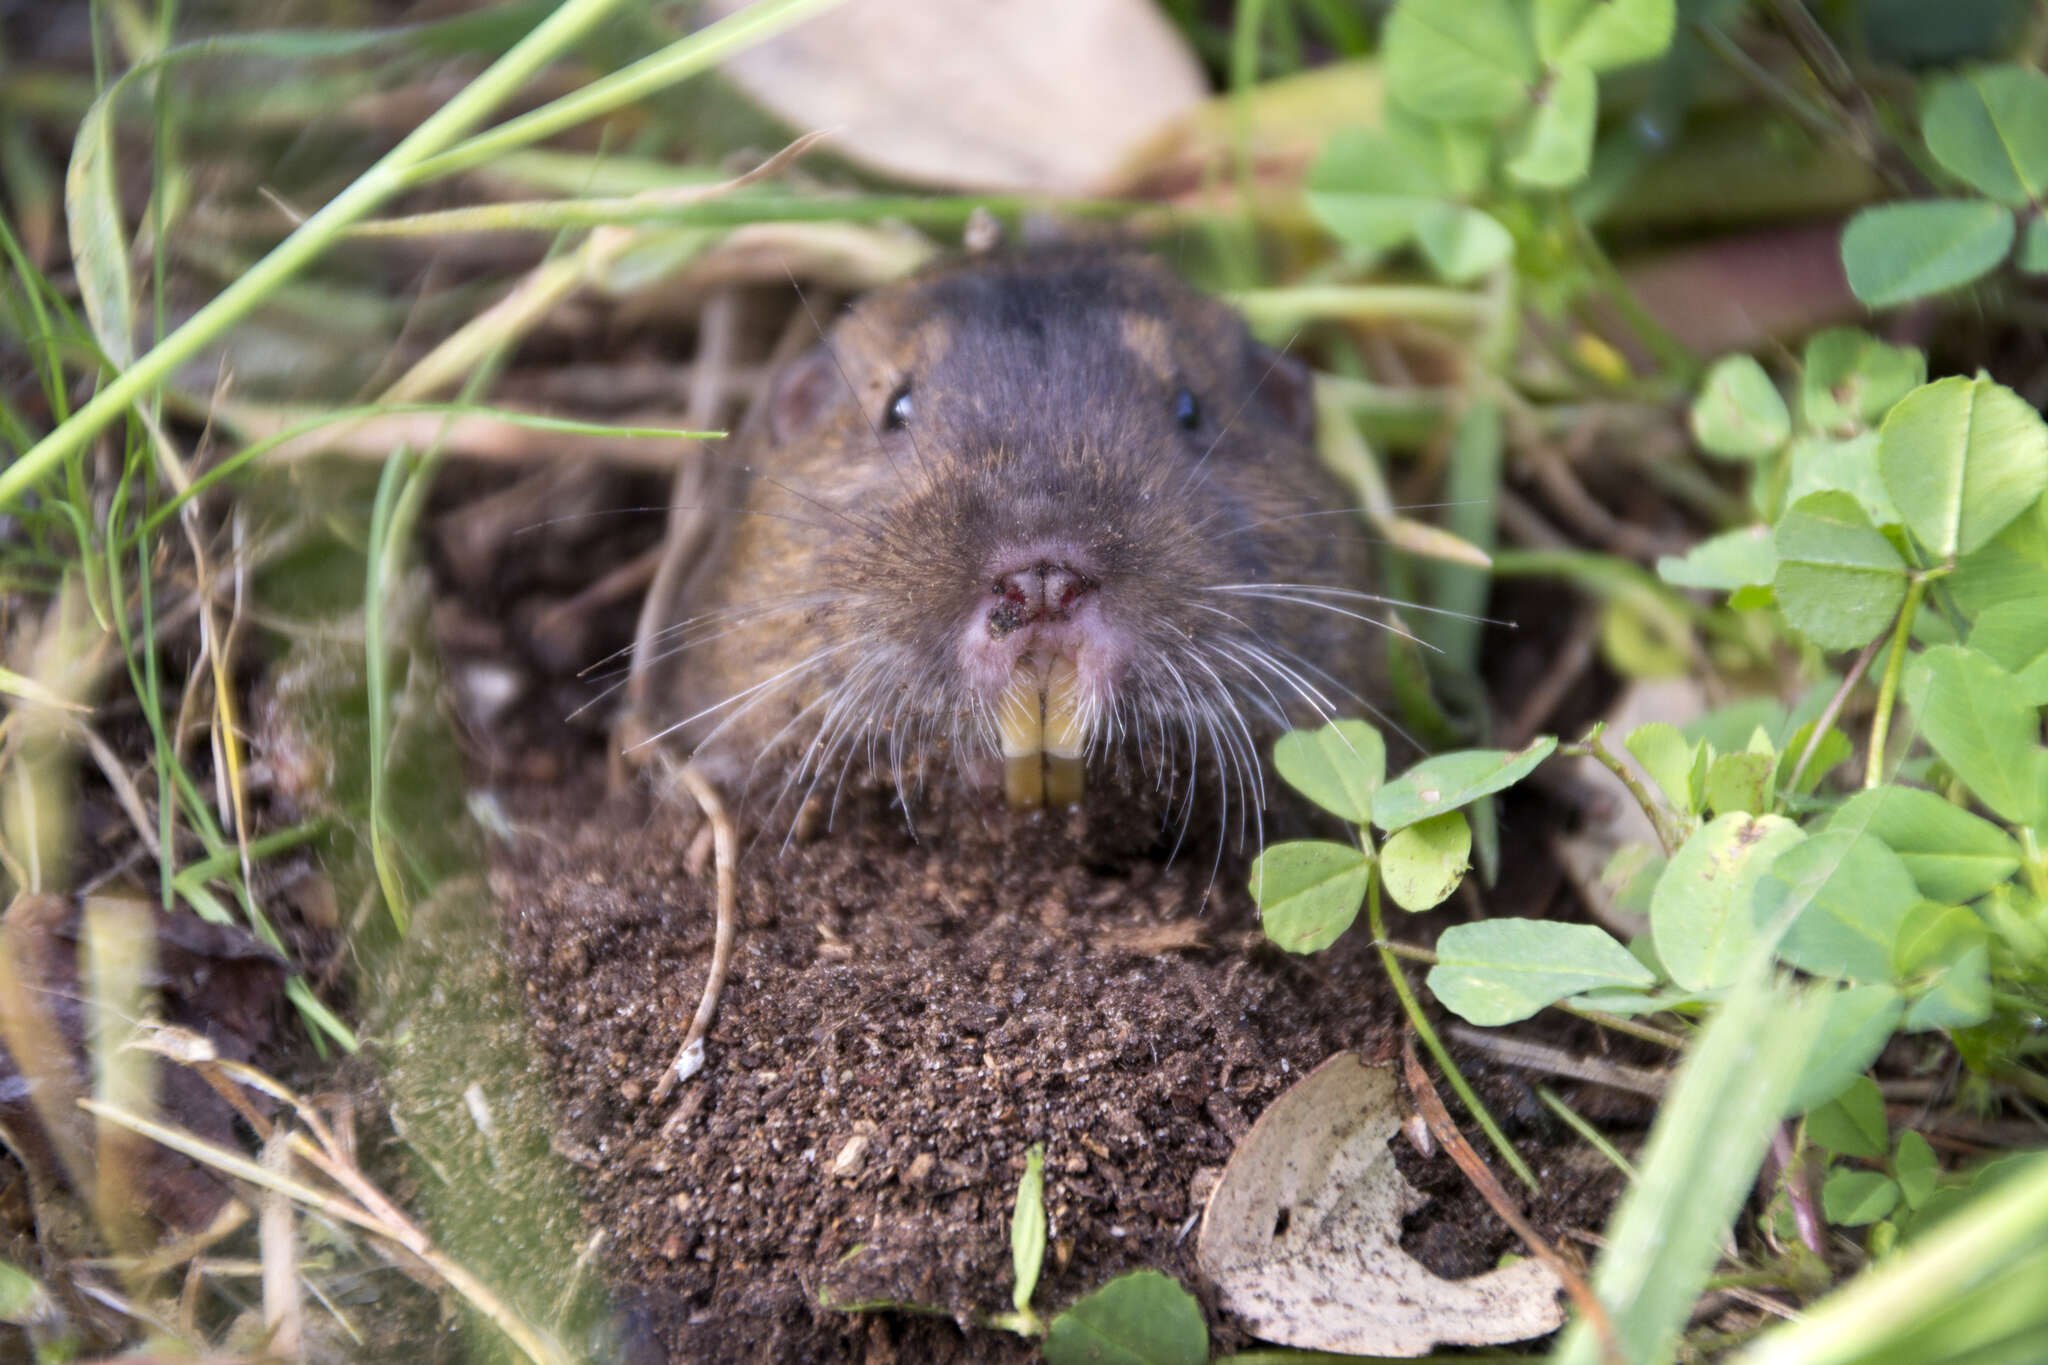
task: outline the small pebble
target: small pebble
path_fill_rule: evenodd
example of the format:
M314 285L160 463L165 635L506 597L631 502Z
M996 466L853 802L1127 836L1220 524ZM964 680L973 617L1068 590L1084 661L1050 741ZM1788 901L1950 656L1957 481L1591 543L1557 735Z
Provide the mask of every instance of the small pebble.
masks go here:
M845 1143L831 1164L831 1174L836 1177L846 1178L858 1175L871 1140L866 1134L856 1134Z

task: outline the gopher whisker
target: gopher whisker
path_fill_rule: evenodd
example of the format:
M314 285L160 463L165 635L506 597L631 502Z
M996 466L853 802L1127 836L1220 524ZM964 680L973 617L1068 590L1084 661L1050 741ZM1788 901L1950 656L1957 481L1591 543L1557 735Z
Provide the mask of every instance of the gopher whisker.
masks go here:
M828 658L856 645L860 641L846 641L818 650L804 660L781 671L764 680L732 694L725 699L671 724L631 746L629 752L663 739L687 726L732 704L816 666Z
M1435 652L1442 652L1440 648L1409 631L1374 617L1310 597L1281 592L1259 591L1239 591L1231 595L1294 605L1321 610L1369 624Z
M736 603L699 613L650 633L641 639L612 651L578 670L578 678L604 677L598 671L630 657L636 650L659 643L671 646L648 660L649 664L660 662L713 636L678 644L676 639L701 626L731 621L735 630L740 623L748 623L799 607L839 600L844 595L836 592L812 592Z
M1448 608L1443 608L1339 586L1276 582L1274 583L1213 585L1204 590L1242 595L1256 595L1267 592L1282 591L1311 595L1320 595L1393 606L1404 611L1448 617L1459 620L1515 628L1513 622Z

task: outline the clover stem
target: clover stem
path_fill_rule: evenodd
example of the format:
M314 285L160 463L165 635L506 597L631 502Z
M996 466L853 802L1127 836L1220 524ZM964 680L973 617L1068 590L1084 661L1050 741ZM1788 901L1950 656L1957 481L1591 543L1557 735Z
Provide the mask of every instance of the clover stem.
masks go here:
M2044 858L2039 841L2033 828L2024 826L2018 830L2022 851L2022 869L2025 874L2028 889L2038 898L2048 899L2048 858Z
M1592 758L1604 766L1622 782L1645 815L1650 819L1663 853L1668 858L1685 842L1686 832L1679 817L1643 784L1632 769L1603 744L1605 725L1603 721L1595 724L1583 740L1576 744L1561 745L1558 751L1560 755Z
M1367 905L1370 929L1386 971L1412 1027L1436 1061L1452 1087L1501 1157L1532 1192L1541 1189L1538 1180L1458 1069L1423 1012L1389 944L1382 911L1378 868L1368 884Z
M1926 575L1915 575L1911 581L1893 633L1873 720L1865 781L1865 788L1881 785L1892 709L1903 670L1907 641L1929 582Z
M1880 646L1880 640L1873 639L1863 650L1811 728L1808 738L1792 771L1782 789L1783 794L1796 794L1813 758L1826 734L1840 714L1847 700L1868 669Z

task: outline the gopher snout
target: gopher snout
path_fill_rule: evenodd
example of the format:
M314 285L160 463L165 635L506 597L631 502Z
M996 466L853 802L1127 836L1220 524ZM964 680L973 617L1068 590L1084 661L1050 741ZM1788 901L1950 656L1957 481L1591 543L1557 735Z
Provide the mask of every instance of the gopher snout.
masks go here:
M1067 621L1078 601L1098 587L1096 580L1064 564L1041 563L1000 576L991 589L1000 599L988 614L988 631L992 639L1000 639L1020 628L1044 620Z

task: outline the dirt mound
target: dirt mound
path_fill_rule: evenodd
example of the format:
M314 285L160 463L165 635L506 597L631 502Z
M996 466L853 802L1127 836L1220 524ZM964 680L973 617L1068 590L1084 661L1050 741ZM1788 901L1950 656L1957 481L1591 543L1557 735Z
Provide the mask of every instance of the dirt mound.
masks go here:
M502 850L492 883L512 936L532 1021L562 1098L561 1148L585 1170L592 1225L606 1229L630 1358L680 1359L987 1358L1029 1354L1013 1337L897 1314L849 1314L826 1305L925 1306L964 1324L1009 1306L1008 1216L1027 1147L1045 1142L1051 1251L1037 1302L1056 1308L1127 1268L1157 1266L1198 1290L1190 1225L1235 1140L1274 1097L1332 1051L1349 1047L1383 1059L1397 1048L1397 1010L1362 933L1314 961L1287 958L1258 939L1240 859L1119 853L1135 843L1104 808L1059 819L1015 817L968 797L921 814L916 838L879 794L841 808L837 832L779 851L766 839L743 860L742 936L705 1070L657 1109L647 1099L695 1006L711 944L710 876L695 816L643 795L604 799L593 779L509 797L524 838ZM1447 1194L1413 1223L1410 1242L1442 1274L1487 1269L1509 1238L1466 1194L1447 1163L1415 1161L1417 1184Z

